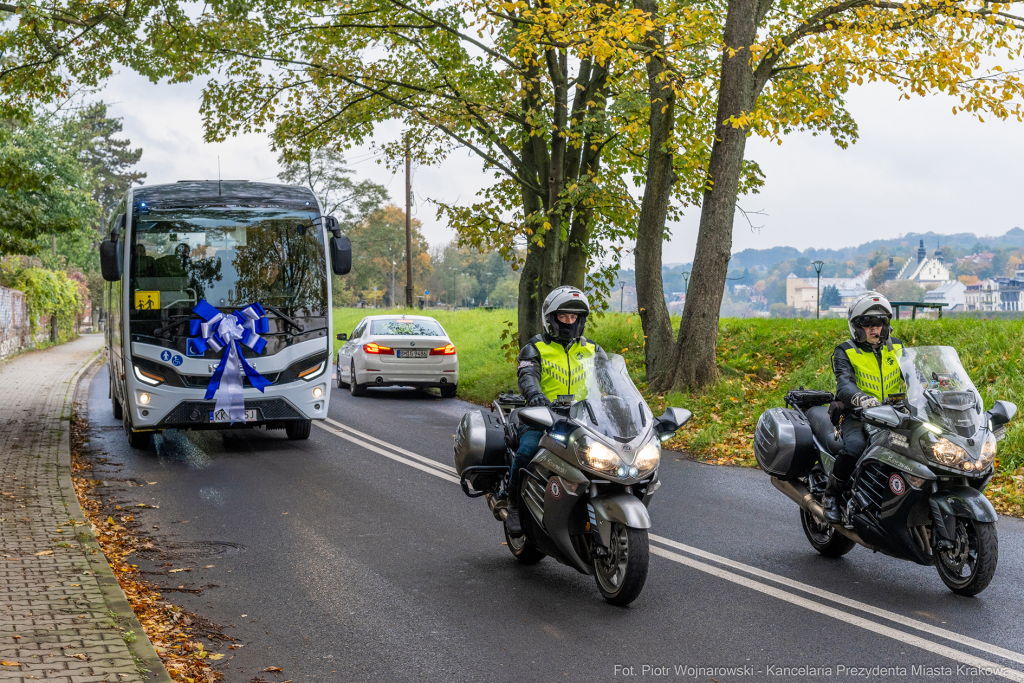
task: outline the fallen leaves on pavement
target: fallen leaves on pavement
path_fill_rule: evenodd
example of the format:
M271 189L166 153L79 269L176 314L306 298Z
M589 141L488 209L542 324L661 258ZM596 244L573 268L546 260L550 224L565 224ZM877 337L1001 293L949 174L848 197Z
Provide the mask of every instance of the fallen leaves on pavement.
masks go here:
M77 420L73 423L72 478L80 502L106 558L145 632L172 678L179 683L216 683L223 679L223 674L213 669L211 660L218 660L225 655L208 652L200 639L203 635L212 642L233 640L217 632L216 625L163 599L158 586L142 579L139 569L128 561L138 550L152 547L152 543L136 536L134 517L117 514L119 520L110 514L95 490L99 482L91 477L91 466L78 452L77 446L82 441L79 431L84 428L84 421ZM171 572L190 570L180 569Z

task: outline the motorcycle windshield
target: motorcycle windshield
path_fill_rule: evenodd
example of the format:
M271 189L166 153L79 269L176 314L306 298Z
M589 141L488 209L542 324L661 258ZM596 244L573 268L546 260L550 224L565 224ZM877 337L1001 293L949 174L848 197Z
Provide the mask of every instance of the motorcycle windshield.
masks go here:
M584 359L585 383L576 392L577 401L570 410L571 417L596 432L623 442L632 440L652 424L653 416L645 401L628 374L624 358L616 354L609 354L600 349L592 359Z
M949 431L969 436L978 428L984 426L983 402L979 393L962 364L955 349L947 346L906 347L900 359L901 370L907 386L907 403L918 418L943 426Z

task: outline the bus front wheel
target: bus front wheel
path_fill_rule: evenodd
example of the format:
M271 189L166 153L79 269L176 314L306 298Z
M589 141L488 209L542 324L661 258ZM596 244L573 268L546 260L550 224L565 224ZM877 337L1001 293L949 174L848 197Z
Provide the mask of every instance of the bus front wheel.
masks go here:
M304 440L310 437L312 420L291 420L286 423L285 427L286 435L289 440Z

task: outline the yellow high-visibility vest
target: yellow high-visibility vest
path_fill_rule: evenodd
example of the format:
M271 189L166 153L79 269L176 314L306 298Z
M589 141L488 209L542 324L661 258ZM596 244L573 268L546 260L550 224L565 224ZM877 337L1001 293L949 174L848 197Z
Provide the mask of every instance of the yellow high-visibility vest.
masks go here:
M902 344L894 341L891 351L887 343L880 348L880 356L873 352L866 352L857 347L851 339L840 346L846 354L855 372L857 385L859 389L881 401L891 394L906 392L906 387L900 371L899 359L902 355Z
M575 342L567 349L557 342L538 341L534 344L540 354L541 366L541 374L540 387L547 398L553 402L558 396L573 394L578 401L586 398L587 394L585 378L587 367L591 365L597 349L597 345L582 338Z

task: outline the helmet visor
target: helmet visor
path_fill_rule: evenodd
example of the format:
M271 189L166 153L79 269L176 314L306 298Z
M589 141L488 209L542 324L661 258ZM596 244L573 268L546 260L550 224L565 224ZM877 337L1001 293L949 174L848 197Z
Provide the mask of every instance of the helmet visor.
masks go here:
M853 325L864 328L877 327L881 327L887 325L890 320L890 316L886 315L864 315L853 318Z

